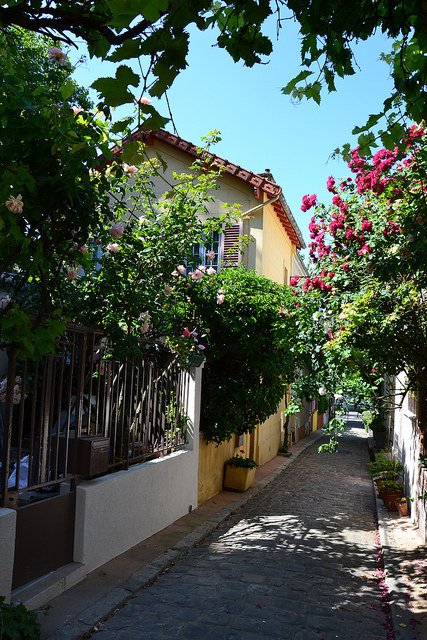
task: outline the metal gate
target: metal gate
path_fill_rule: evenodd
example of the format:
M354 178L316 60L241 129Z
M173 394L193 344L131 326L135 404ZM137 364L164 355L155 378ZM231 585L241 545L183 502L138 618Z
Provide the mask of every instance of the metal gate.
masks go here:
M186 444L188 388L188 378L170 353L163 354L160 345L151 345L145 356L119 361L111 358L104 335L97 331L69 324L64 335L57 340L55 353L36 361L18 361L12 347L8 350L8 374L0 384L0 452L1 471L0 506L17 509L17 525L13 585L14 589L73 561L76 484L79 477L115 471L160 455L164 455ZM158 361L164 354L168 361Z

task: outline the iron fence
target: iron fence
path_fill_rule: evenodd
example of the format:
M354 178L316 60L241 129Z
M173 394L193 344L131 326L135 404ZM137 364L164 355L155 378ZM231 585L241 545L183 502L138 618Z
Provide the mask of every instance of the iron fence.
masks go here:
M0 384L0 460L1 464L0 505L15 508L29 500L34 500L61 490L61 483L74 484L79 474L78 457L79 445L83 439L96 440L96 436L107 439L108 455L108 472L125 469L134 464L168 453L187 444L188 377L175 358L163 364L158 362L155 352L118 361L111 357L106 339L101 332L69 324L65 333L57 340L55 353L35 361L17 361L12 346L8 351L8 366L7 375Z

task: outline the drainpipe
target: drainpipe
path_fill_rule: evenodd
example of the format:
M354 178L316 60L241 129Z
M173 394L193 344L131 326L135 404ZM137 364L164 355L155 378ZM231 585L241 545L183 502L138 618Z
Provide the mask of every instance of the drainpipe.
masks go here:
M267 205L276 202L279 198L282 193L282 190L279 186L279 191L277 195L270 199L264 202L263 202L247 211L241 214L240 218L242 219L247 216L261 209Z

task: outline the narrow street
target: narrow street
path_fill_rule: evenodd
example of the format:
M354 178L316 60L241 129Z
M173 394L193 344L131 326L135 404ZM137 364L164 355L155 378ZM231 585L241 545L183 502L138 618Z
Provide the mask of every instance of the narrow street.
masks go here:
M317 445L309 447L270 484L202 543L187 554L151 585L131 597L124 607L98 627L91 637L97 640L169 640L174 637L189 640L258 640L278 638L285 640L385 640L390 637L388 610L382 586L382 573L379 569L374 496L367 465L369 460L367 442L362 424L352 415L337 455L317 454Z

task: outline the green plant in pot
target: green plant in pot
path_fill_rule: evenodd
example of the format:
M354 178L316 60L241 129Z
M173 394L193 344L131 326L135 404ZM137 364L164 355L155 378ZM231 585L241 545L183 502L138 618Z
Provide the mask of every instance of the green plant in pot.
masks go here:
M378 486L379 492L386 506L389 511L397 511L397 503L402 499L403 491L403 484L395 480L385 479L380 482Z

